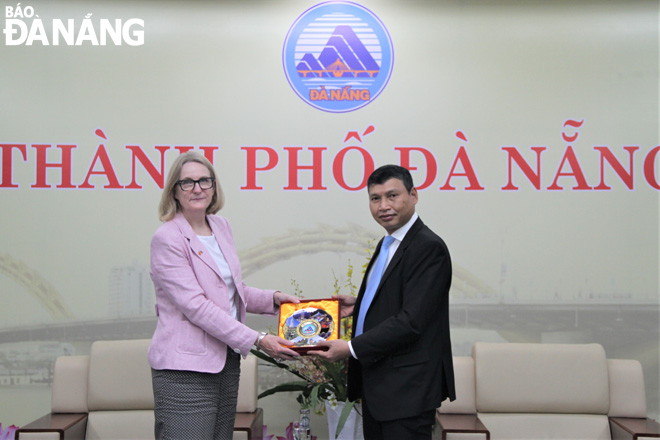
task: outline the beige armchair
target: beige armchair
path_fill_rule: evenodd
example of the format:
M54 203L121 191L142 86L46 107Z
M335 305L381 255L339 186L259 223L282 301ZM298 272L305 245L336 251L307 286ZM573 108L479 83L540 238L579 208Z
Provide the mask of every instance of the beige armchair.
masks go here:
M56 359L52 388L51 413L19 429L16 433L16 440L85 439L91 440L116 439L154 439L154 406L151 373L147 358L147 350L151 340L97 341L92 344L89 356L63 356ZM241 362L241 375L236 419L234 427L234 439L261 439L263 432L263 413L261 408L257 408L257 358L251 355Z
M606 359L604 348L598 344L546 344L478 343L473 346L472 357L454 357L457 398L454 402L444 402L437 412L436 435L443 440L537 439L574 440L644 439L660 438L660 425L646 417L646 397L641 364L635 360Z

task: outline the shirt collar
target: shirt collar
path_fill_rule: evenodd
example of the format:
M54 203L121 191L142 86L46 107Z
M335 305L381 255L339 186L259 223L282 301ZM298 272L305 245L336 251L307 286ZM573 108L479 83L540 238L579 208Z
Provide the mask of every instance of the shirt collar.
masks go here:
M395 231L390 235L399 242L403 241L404 238L407 233L418 218L418 213L414 212L412 217L411 218L406 224Z

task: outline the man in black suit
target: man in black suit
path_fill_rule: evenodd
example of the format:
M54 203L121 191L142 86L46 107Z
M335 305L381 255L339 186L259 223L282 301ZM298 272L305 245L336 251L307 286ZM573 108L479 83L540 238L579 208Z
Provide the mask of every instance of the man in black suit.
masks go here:
M315 351L311 353L330 361L349 358L348 386L350 400L362 399L364 433L366 439L431 439L436 409L445 398L455 399L454 380L449 326L448 301L452 272L450 256L444 241L426 226L415 212L418 195L408 170L400 166L386 165L375 170L367 181L370 209L375 221L385 228L387 235L378 245L368 267L357 297L339 295L343 316L353 315L353 328L351 341L337 340L321 342L329 351ZM380 270L383 277L378 281ZM378 258L382 252L382 263Z

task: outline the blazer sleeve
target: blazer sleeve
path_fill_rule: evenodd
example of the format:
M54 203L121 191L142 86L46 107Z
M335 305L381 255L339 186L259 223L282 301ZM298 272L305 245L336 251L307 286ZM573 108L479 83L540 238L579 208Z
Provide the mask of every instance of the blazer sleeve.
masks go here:
M161 229L154 235L151 245L151 273L156 289L163 293L171 304L179 310L190 322L199 327L212 336L229 346L240 350L242 354L247 354L257 338L258 333L235 319L208 297L194 272L186 238L181 233Z
M407 248L393 277L387 278L378 295L386 295L386 301L400 301L400 308L398 312L388 317L361 335L352 340L352 346L359 361L364 365L369 365L377 362L384 357L402 351L416 343L431 321L440 319L440 311L448 299L449 287L451 283L451 261L445 246L441 242L433 240L420 240Z

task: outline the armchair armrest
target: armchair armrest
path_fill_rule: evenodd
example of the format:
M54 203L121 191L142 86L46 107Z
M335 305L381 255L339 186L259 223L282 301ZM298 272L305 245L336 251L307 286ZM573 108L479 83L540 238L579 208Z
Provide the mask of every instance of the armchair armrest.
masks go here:
M636 418L610 417L609 420L613 440L624 439L629 439L633 440L651 438L660 438L660 424L653 420L648 418Z
M475 438L474 434L483 434L480 437L486 440L490 440L490 433L479 419L476 414L448 414L436 413L436 423L437 427L440 431L442 440L447 440L447 434L470 434L469 438Z
M32 438L47 439L58 439L62 440L75 439L85 439L87 421L88 413L50 413L18 429L15 434L15 440L28 440Z
M234 431L246 431L248 440L262 440L263 436L263 412L262 408L256 408L255 412L237 412L235 416Z

